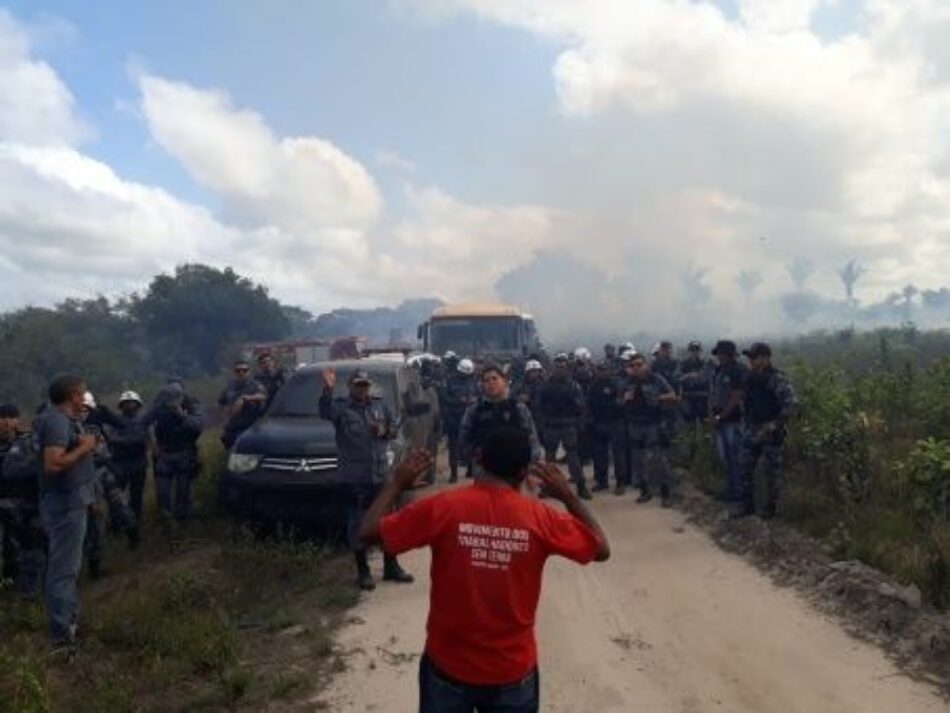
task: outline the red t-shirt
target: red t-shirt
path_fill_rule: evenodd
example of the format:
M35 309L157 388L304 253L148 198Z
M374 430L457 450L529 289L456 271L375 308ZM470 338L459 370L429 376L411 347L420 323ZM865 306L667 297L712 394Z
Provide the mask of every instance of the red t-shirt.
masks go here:
M436 667L455 680L475 685L503 685L521 680L538 665L534 626L544 564L548 556L557 554L585 565L595 557L600 544L594 532L574 516L554 510L536 499L525 497L511 487L481 482L424 499L380 520L380 534L385 552L396 554L427 545L432 548L430 604L426 650Z

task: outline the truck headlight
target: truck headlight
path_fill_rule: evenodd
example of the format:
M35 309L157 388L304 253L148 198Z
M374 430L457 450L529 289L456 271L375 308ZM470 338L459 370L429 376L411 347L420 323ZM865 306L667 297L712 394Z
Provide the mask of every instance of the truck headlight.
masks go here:
M255 455L235 453L230 453L228 461L228 469L235 473L245 473L254 470L259 464L262 458L260 455Z

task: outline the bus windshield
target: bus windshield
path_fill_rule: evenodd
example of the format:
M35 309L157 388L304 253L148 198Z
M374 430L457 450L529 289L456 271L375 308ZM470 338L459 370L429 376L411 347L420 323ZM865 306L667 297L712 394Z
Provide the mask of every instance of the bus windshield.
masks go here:
M440 354L450 350L465 356L473 356L489 353L519 352L521 348L520 327L520 318L466 318L434 319L430 325L430 351Z

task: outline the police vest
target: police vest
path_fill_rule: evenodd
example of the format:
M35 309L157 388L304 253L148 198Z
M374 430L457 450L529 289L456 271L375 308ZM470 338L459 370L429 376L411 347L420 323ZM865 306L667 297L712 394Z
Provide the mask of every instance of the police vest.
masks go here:
M513 398L509 397L499 402L493 402L483 398L479 402L473 415L472 428L472 442L476 448L483 448L493 430L497 428L512 425L521 427L521 421L517 403Z
M550 379L544 386L541 392L541 412L547 421L570 421L575 420L580 417L578 402L578 388L576 382L571 379Z
M190 451L196 448L196 442L199 436L193 430L186 428L180 416L163 407L155 422L155 436L157 444L162 450L170 452ZM186 409L188 404L183 405Z
M775 386L774 371L768 371L760 374L752 373L747 376L745 395L745 414L748 421L754 424L762 424L776 420L781 413L782 407Z

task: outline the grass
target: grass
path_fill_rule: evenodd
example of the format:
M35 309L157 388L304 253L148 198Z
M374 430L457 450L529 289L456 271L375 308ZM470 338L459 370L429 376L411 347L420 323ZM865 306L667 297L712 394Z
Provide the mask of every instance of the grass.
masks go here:
M0 592L0 713L90 710L98 712L260 710L273 701L289 701L315 691L335 664L332 636L345 611L357 601L347 556L313 542L286 540L261 541L214 513L215 474L223 463L221 449L210 436L201 443L206 468L195 490L195 521L183 529L162 527L150 502L143 546L132 554L117 540L107 542L106 561L110 575L99 582L81 581L83 641L79 656L71 663L50 654L42 606L17 600L11 592Z

